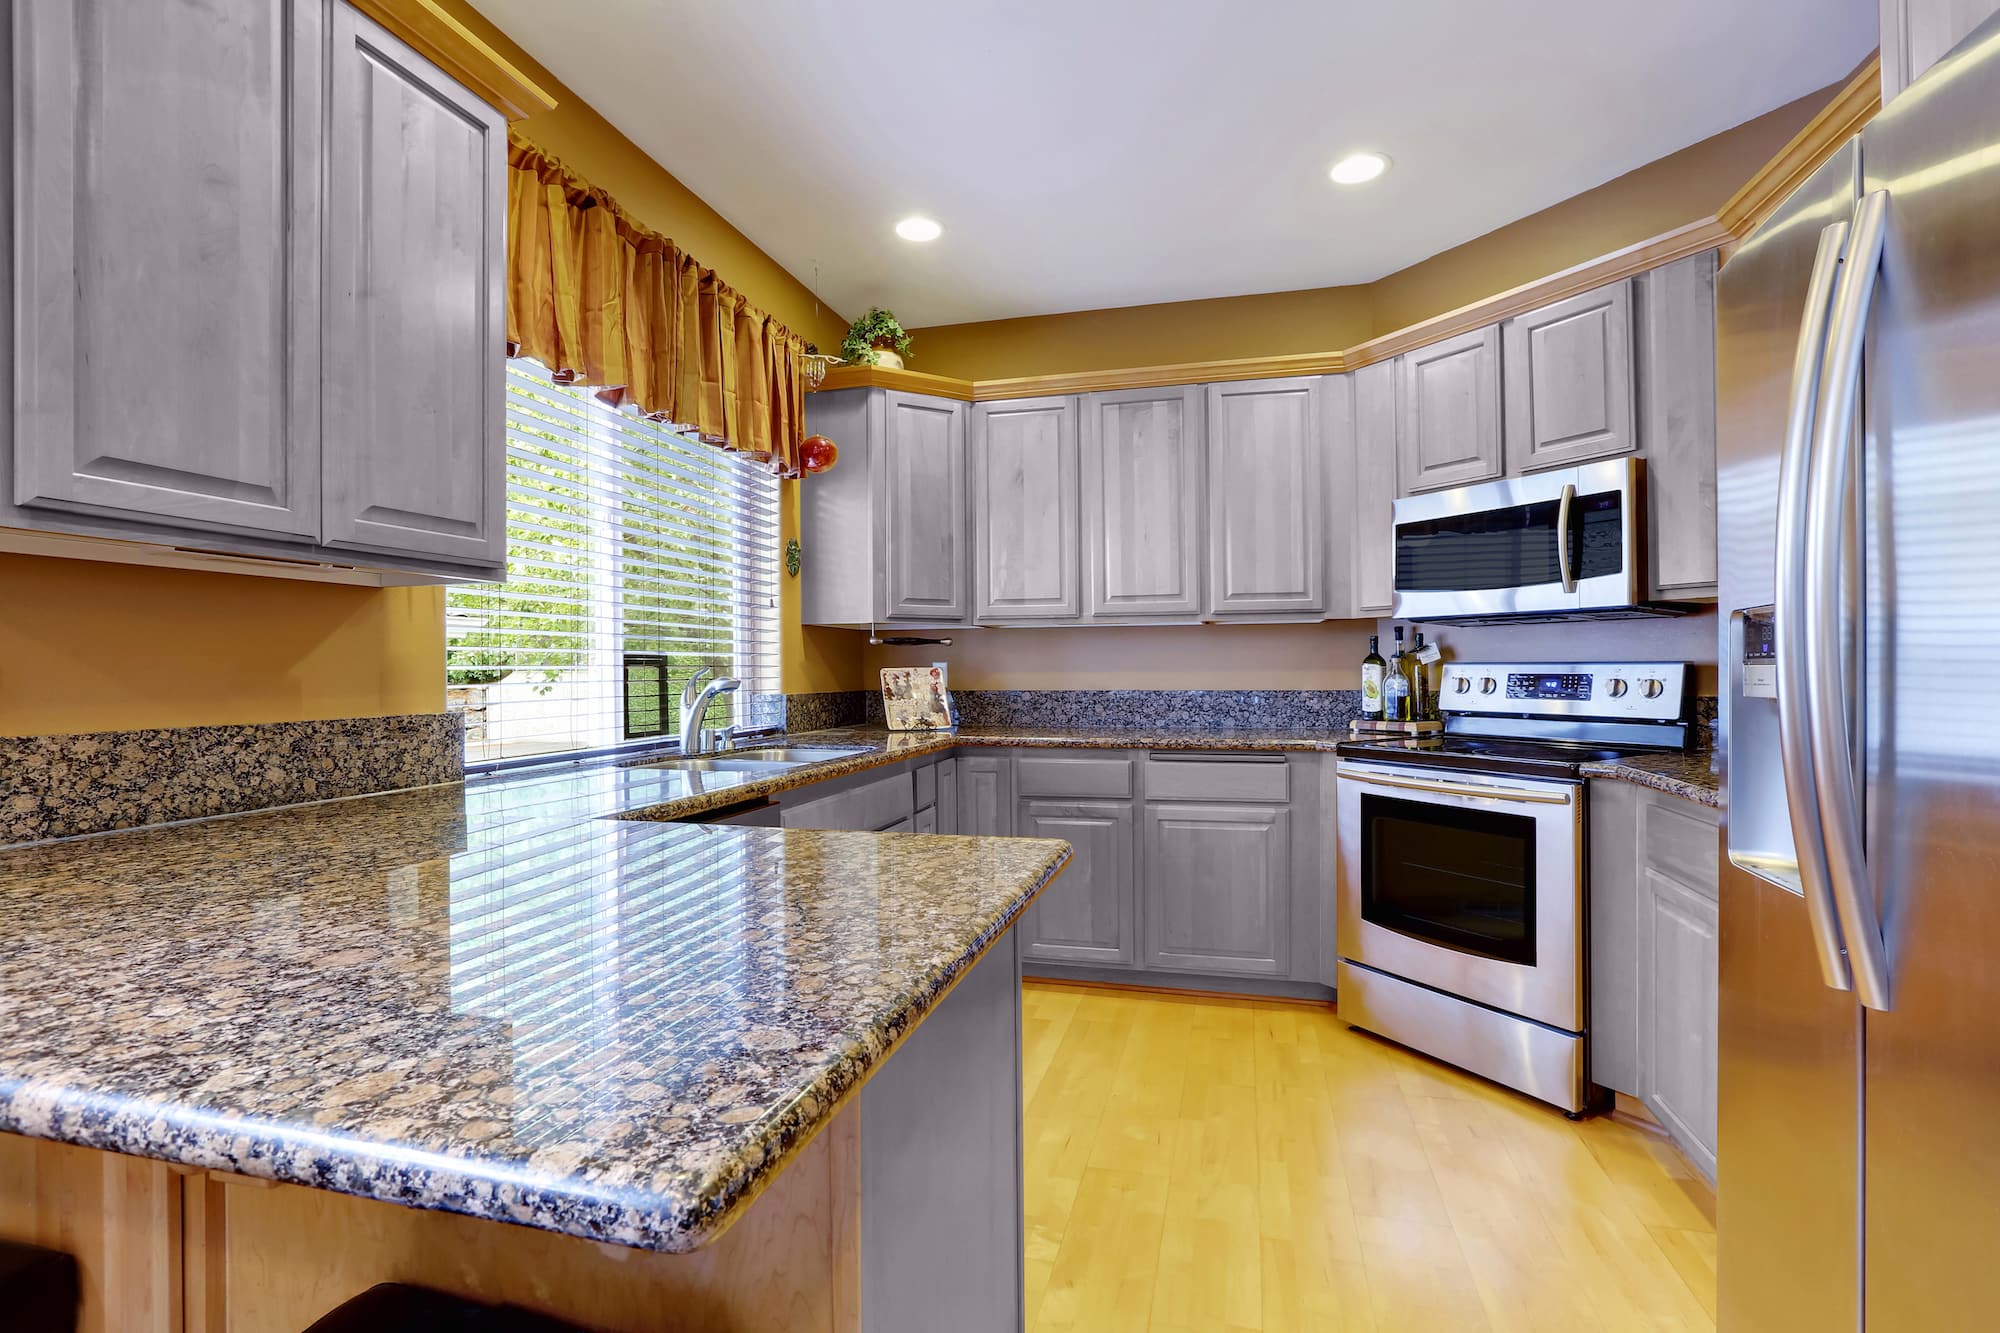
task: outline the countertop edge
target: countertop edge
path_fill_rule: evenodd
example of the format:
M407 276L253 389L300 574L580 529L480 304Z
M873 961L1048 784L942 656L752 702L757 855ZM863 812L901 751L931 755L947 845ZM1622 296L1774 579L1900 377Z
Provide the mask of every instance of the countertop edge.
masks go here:
M908 1001L799 1090L759 1142L718 1175L707 1192L684 1207L638 1191L508 1180L513 1169L472 1159L319 1132L307 1126L239 1117L221 1118L188 1104L143 1102L62 1088L49 1078L0 1077L0 1132L178 1165L311 1188L423 1211L447 1213L665 1254L694 1252L721 1236L805 1146L824 1128L1074 858L1071 844L1051 839L1057 846L1036 875L950 959L916 978Z

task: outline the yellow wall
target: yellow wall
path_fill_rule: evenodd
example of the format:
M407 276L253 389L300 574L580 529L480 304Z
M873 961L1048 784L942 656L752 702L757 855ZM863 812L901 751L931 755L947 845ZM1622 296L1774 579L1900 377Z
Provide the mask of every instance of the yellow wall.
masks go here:
M201 572L145 568L0 553L0 736L433 712L443 708L442 592L435 588L370 589Z

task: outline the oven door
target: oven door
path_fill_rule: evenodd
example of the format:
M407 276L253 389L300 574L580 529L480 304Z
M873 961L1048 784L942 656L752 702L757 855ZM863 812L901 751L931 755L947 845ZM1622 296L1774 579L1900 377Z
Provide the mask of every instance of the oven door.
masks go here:
M1573 1033L1584 1029L1581 805L1579 784L1344 762L1337 767L1338 847L1338 942L1342 958Z
M1644 583L1639 565L1642 465L1637 459L1620 459L1399 499L1394 502L1393 609L1398 618L1429 619L1630 608L1641 600Z

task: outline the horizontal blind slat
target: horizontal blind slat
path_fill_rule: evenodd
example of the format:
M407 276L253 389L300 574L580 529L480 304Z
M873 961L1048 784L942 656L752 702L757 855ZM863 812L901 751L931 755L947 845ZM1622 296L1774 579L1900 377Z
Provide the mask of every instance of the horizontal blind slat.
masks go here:
M466 707L468 760L601 747L624 739L627 655L668 659L665 688L652 673L642 678L647 727L679 712L679 685L697 664L743 678L743 693L712 711L743 718L750 694L775 694L779 688L778 483L766 466L603 404L587 389L555 384L534 361L514 360L507 369L508 584L455 586L447 596L447 670L468 686L454 702Z

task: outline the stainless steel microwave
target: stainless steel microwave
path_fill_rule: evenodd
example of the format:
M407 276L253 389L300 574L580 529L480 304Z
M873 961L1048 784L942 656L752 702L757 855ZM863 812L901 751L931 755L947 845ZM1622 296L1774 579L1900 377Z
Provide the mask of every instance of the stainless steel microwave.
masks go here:
M1393 576L1395 617L1429 621L1674 614L1686 608L1645 604L1643 462L1629 457L1407 497L1394 501Z

